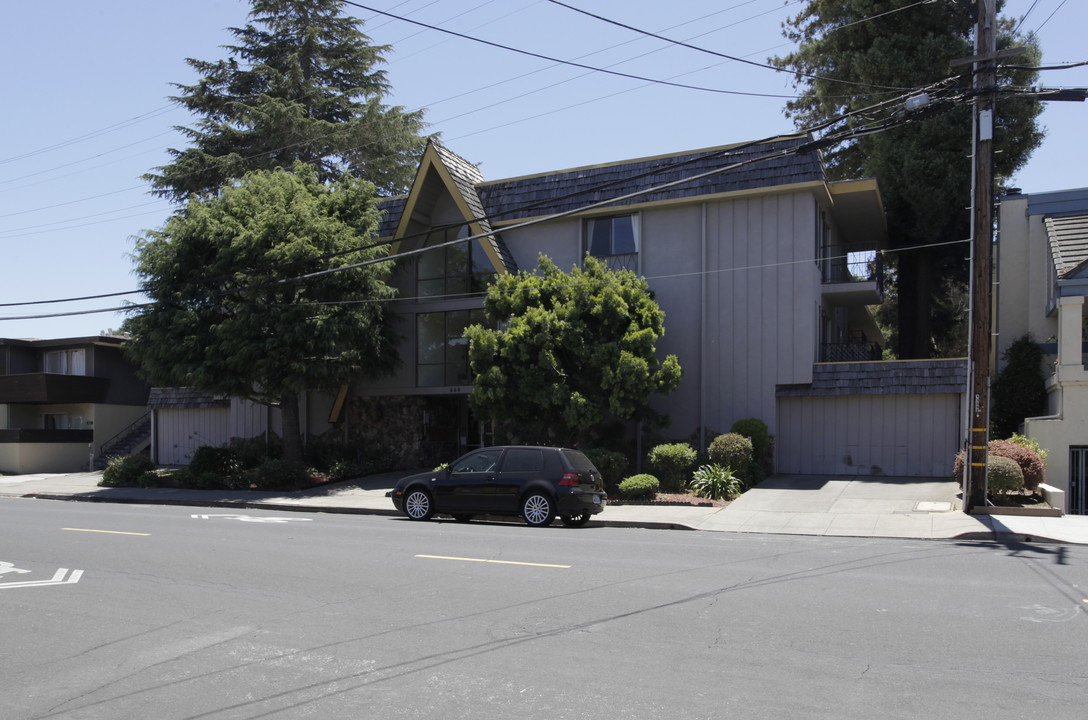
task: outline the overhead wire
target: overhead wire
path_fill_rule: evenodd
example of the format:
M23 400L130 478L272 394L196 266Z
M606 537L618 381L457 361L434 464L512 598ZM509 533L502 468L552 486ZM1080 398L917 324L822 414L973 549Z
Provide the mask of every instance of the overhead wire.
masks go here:
M830 78L812 74L795 72L772 65L754 61L708 49L632 26L604 16L581 9L560 0L547 0L551 3L609 24L682 47L718 57L756 67L814 80L822 80L847 85L858 86L874 89L901 91L907 88L895 86L888 86ZM919 5L933 0L923 0Z
M656 83L656 81L650 80L645 85L617 92L607 96L595 98L578 103L574 103L563 108L556 109L511 121L487 128L482 130L478 130L471 133L460 135L452 139L460 139L468 137L501 128L510 126L511 125L532 120L569 109L605 99L608 97L614 97L623 93L638 90ZM555 87L563 82L568 82L569 80L558 83L554 83L534 91L527 92L504 101L500 101L484 107L485 108L478 108L456 115L451 118L446 118L436 122L438 123L447 122L454 119L457 119L494 107L503 103L522 98L528 95L545 89L549 89ZM299 147L309 143L318 142L323 139L333 137L336 133L334 132L318 138L312 138L278 148L253 154L244 159L247 160L258 158L269 155L296 147ZM737 5L710 13L695 20L680 23L667 29L671 29L694 22L701 19L715 15L749 4L755 0L750 0L747 2L743 2ZM37 230L43 227L47 227L51 225L55 225L59 223L50 223L45 225L33 226L26 228L15 229L4 231L0 231L0 234L5 234L9 237L13 237L12 233L19 232L24 232L27 230ZM155 114L161 114L163 111L171 109L171 106L165 106L164 108L160 108L145 114L136 118L136 119L149 117ZM17 214L26 214L31 212L51 209L58 206L56 205L53 205L22 211ZM454 96L429 104L431 106L445 102L451 99L464 96L478 91L479 90L474 90L467 93L463 93L459 96ZM728 27L739 24L741 23L772 11L766 11L766 12L755 15L735 22L730 25L724 26L722 27ZM652 51L625 60L614 63L611 67L644 56L660 50L660 49ZM701 71L707 68L702 68L700 69L672 76L674 78ZM52 169L36 172L34 175L44 174L52 170L60 169L58 168L50 168ZM372 141L372 142L350 149L357 149L371 145L378 141ZM7 183L13 182L17 180L25 178L16 178L12 180L0 181L0 185ZM782 95L775 95L771 97L788 98L792 98L797 96L789 95L790 96ZM581 56L582 57L586 57L604 51L600 50ZM564 61L557 61L551 66L554 67L564 64ZM60 228L50 231L42 231L45 232L53 232L68 229L74 229L72 228ZM483 89L488 89L502 83L497 83L484 87ZM524 74L513 79L519 79L533 73L525 73ZM621 43L605 49L611 49L627 43ZM470 10L453 17L458 17L473 11ZM473 10L487 4L489 3L484 3L475 7ZM125 124L123 123L116 123L117 128ZM96 133L90 133L85 137L91 137ZM69 221L77 221L82 218L74 218ZM795 4L801 0L794 0L794 3L788 3L786 4ZM713 32L724 28L717 28L716 30L706 31L709 32ZM77 161L69 164L76 164L84 161ZM396 8L407 3L399 3ZM74 142L80 138L76 138L68 142ZM100 196L95 196L86 199L94 199ZM415 109L416 111L424 109L423 107ZM168 134L166 133L162 133L153 137L157 137L163 134ZM112 212L121 212L124 210L116 210ZM142 140L132 144L137 144L140 142L145 142ZM589 72L596 72L596 70L592 70ZM381 10L377 12L381 15ZM41 234L40 232L32 234ZM586 75L578 76L579 77L583 77ZM356 3L348 3L352 5ZM574 80L578 78L570 78ZM121 220L125 218L117 218ZM429 6L427 4L424 8ZM534 73L540 71L533 71ZM152 139L151 137L146 139ZM123 147L129 147L130 145ZM122 147L117 149L123 149ZM112 152L111 150L106 152ZM94 215L89 217L95 217ZM130 215L125 217L131 217ZM436 3L431 3L432 5Z
M891 126L884 120L883 127L873 127L868 130L849 128L836 136L814 139L802 144L661 184L558 213L522 221L503 228L504 232L531 226L582 213L596 208L614 205L650 193L732 171L746 165L764 162L804 151L811 151L827 145L864 134L886 130ZM257 289L261 287L303 282L331 274L396 260L430 251L487 237L493 233L484 233L369 260L287 278L282 278L253 287L234 288L214 294L210 297ZM100 313L129 311L155 305L154 301L149 303L127 304L119 307L11 317L0 317L0 321L7 320L25 320ZM6 303L0 307L9 307L21 305L69 302L87 298L70 298L65 300L39 301L32 303ZM106 294L101 297L116 297L144 292L140 291ZM841 121L841 117L820 124L824 128ZM745 145L763 144L775 138L771 137L758 141L753 141ZM365 248L355 248L340 254L359 252ZM896 124L909 123L909 119L899 119ZM719 152L737 151L735 146ZM390 240L377 243L369 247L394 241ZM651 174L657 174L662 171L659 167ZM877 105L888 105L886 100Z

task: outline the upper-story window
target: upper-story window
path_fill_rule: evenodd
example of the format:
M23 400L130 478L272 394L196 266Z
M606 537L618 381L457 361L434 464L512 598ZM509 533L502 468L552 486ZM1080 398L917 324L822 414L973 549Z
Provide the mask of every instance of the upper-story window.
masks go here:
M494 268L477 240L467 241L421 253L417 268L417 294L424 298L437 298L484 292L490 279L494 274ZM435 246L460 238L468 237L471 233L467 226L435 230L429 234L425 246Z
M602 258L618 255L635 254L639 252L640 246L639 224L637 215L625 215L613 217L590 219L586 224L586 253L595 257Z
M50 373L82 376L86 374L85 349L67 350L48 351L44 355L44 372Z

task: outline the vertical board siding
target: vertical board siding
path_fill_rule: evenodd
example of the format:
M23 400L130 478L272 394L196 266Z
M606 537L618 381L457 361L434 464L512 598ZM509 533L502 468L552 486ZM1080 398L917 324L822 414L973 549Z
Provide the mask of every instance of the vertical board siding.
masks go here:
M953 394L913 395L868 395L778 398L780 427L776 442L776 471L786 474L816 474L927 477L947 477L951 475L953 460L959 444L960 398Z
M230 409L226 408L208 408L206 409L162 409L156 411L156 427L157 441L156 454L160 465L188 465L195 449L201 445L220 446L229 442Z

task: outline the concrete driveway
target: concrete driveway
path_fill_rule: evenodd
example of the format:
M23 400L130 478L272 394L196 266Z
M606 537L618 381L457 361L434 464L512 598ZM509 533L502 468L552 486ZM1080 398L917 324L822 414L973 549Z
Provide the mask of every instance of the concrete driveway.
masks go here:
M961 528L964 533L977 529L979 521L961 513L960 487L955 481L898 477L791 476L777 474L736 499L715 518L715 529L754 532L900 537L954 537Z

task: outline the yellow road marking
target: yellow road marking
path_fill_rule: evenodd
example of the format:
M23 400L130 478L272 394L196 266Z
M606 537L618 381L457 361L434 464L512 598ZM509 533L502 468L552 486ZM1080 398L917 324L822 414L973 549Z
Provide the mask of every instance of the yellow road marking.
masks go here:
M471 562L490 563L512 565L569 569L571 565L565 565L523 562L508 561L487 559L444 556L425 555L421 554L414 557L419 558Z
M130 535L139 536L150 536L150 533L125 532L119 531L72 528L62 528L62 530L72 531L101 533L110 534Z

